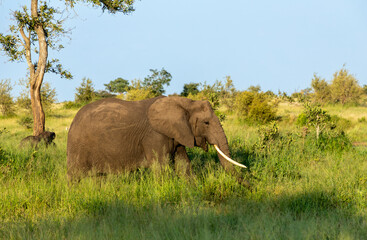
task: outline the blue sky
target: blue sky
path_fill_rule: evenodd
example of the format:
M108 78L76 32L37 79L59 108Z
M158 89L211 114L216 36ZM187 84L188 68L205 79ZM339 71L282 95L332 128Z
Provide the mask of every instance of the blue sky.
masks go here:
M280 90L290 93L309 87L314 73L328 80L332 79L332 74L346 64L346 68L358 79L361 85L367 84L367 1L363 0L295 0L272 1L230 0L224 1L198 0L175 1L171 0L142 0L135 3L136 11L129 15L112 15L79 3L76 8L68 13L73 17L66 22L67 27L73 28L70 40L66 38L63 43L65 47L61 52L50 52L50 58L59 58L63 64L74 76L73 80L60 79L56 74L46 74L45 79L56 89L58 101L74 100L75 88L80 85L83 77L91 78L96 89L104 89L104 84L119 77L126 79L142 79L150 73L148 69L159 69L163 67L172 74L173 78L170 86L166 88L166 94L181 93L184 83L195 82L205 82L212 84L217 80L224 80L224 76L231 75L236 89L245 90L251 85L260 85L263 91L271 90L276 93ZM8 63L6 56L0 55L0 79L10 79L14 84L26 75L26 63ZM0 32L6 33L10 22L10 10L17 10L26 1L14 0L0 0ZM15 85L12 95L17 96L22 87ZM51 1L62 7L62 1Z

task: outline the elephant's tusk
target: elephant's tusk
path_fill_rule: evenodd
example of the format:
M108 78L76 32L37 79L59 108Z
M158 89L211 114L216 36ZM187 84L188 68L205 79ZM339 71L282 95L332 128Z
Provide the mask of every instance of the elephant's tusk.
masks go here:
M221 151L217 145L214 145L214 146L218 153L222 156L228 161L235 165L243 168L247 168L246 166L237 162L233 160L227 156Z

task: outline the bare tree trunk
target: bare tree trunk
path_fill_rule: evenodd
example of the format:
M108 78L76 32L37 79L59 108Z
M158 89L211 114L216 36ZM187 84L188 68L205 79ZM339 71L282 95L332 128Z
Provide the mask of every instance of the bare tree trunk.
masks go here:
M39 23L34 27L38 37L39 47L39 57L36 70L32 63L28 61L28 65L32 64L30 65L30 85L31 103L33 118L33 135L38 135L45 131L45 116L42 105L41 100L41 96L40 91L43 80L47 62L48 54L48 48L46 40L45 32L41 23ZM38 18L38 0L31 0L31 15L33 19ZM29 54L29 60L30 58L30 52ZM28 42L25 40L26 44Z
M43 109L43 107L41 101L40 90L41 84L43 79L40 79L41 77L36 78L35 76L34 79L31 79L30 94L31 92L31 103L33 118L33 135L36 136L45 131L45 115Z

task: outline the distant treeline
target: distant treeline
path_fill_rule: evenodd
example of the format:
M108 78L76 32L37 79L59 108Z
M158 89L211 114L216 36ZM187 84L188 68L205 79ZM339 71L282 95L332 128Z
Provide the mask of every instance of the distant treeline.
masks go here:
M284 92L279 91L275 93L271 91L262 91L260 86L250 86L247 90L241 91L236 89L230 76L226 76L223 81L217 81L212 85L205 83L194 83L192 82L184 84L182 92L176 95L185 97L196 100L208 100L211 104L220 118L224 119L226 114L231 113L236 113L238 117L248 121L265 123L276 119L277 106L280 101L284 101L316 104L320 105L331 104L340 104L345 105L350 104L357 105L366 104L367 98L367 85L360 86L357 79L344 67L334 73L331 80L327 81L314 74L310 87L294 93L290 95ZM151 74L144 78L143 80L137 79L129 81L122 78L118 78L105 84L105 90L96 90L91 79L87 78L83 78L80 86L76 88L75 100L64 103L65 108L78 108L90 102L103 98L114 97L130 101L146 99L158 96L165 94L165 87L169 85L172 79L171 74L163 68L160 70L154 69L150 69ZM15 99L11 96L10 92L12 88L9 80L0 80L0 105L3 116L10 116L15 114L15 106L31 111L31 104L27 89L24 89L20 96ZM50 112L52 104L56 102L56 91L47 83L42 86L42 102L46 112ZM28 86L25 82L24 86Z

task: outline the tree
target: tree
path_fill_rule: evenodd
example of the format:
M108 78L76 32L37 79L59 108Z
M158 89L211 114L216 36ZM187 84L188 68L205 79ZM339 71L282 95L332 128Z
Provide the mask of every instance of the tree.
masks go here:
M347 103L357 103L360 99L360 98L363 93L362 87L359 85L357 80L354 76L350 74L348 70L343 67L342 69L334 73L333 78L333 79L330 86L331 90L331 97L333 101L334 102L343 104L343 105Z
M165 93L164 86L165 85L169 86L172 78L171 74L168 72L163 68L162 68L161 72L156 69L149 69L152 73L146 77L142 83L142 87L150 89L150 90L154 95L155 96L159 96L164 94Z
M256 85L256 86L251 85L247 90L247 91L255 93L259 93L261 90L261 89L260 85Z
M9 79L7 80L1 80L0 83L0 105L1 111L4 116L9 116L14 114L14 107L13 109L14 102L10 92L11 92L12 88L11 84Z
M75 102L83 104L86 104L92 101L95 96L94 89L92 81L88 78L83 77L80 87L76 88L77 92L75 95Z
M190 94L193 95L195 95L199 93L199 88L198 90L199 84L200 83L187 83L189 84L184 84L183 90L180 95L186 97Z
M315 127L316 133L316 139L318 140L320 135L328 125L331 119L331 117L327 112L316 105L310 105L309 103L305 103L304 106L304 111L303 113L305 117L307 125Z
M221 96L220 96L222 104L227 107L227 109L231 110L233 109L236 95L236 90L234 86L233 81L230 76L226 76L225 79L224 87L221 90Z
M129 89L129 81L119 77L120 78L114 79L116 80L111 81L107 84L104 84L104 85L109 92L122 94L123 93L127 92Z
M331 92L330 87L326 80L324 79L322 79L315 74L314 75L314 76L311 83L311 86L314 92L313 97L314 102L316 102L322 104L327 103L331 101Z
M29 81L31 101L31 105L34 122L33 129L33 135L38 135L45 131L45 116L41 99L41 88L45 73L50 72L58 74L63 78L71 79L72 75L68 71L64 70L58 59L48 59L49 49L56 50L60 50L64 47L57 43L69 32L62 27L65 19L59 20L62 12L49 5L47 1L30 0L31 5L30 12L26 6L22 6L22 10L13 12L12 15L15 21L15 25L11 25L9 29L11 33L8 35L0 34L0 40L1 48L9 58L10 61L22 61L26 60L29 72ZM126 14L134 10L132 6L135 0L64 0L66 5L73 8L76 2L88 3L95 7L101 7L104 12L106 10L111 13L121 12ZM38 47L35 46L38 41ZM38 61L34 61L38 57Z

